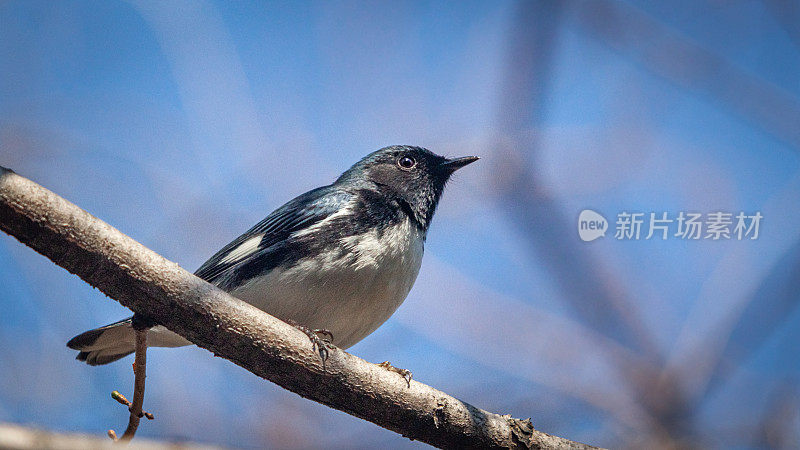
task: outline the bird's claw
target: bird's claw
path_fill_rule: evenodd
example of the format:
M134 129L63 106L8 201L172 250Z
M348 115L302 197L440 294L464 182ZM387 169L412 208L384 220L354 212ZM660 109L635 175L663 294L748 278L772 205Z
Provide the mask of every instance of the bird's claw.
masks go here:
M329 356L329 352L333 347L329 339L325 338L320 338L318 332L320 330L310 330L310 334L307 334L312 343L312 351L317 350L323 365L323 371L326 369L325 365L327 360ZM328 333L320 333L323 334L330 334Z
M324 335L328 337L321 340L328 342L326 343L331 343L333 340L333 336L332 332L326 329L315 329L311 331L317 335Z
M317 351L323 365L323 370L325 370L325 365L331 349L335 347L332 344L333 336L332 332L326 329L311 329L293 321L286 321L291 325L306 334L312 343L312 351Z
M413 376L412 372L406 369L398 368L394 366L388 361L385 361L377 365L386 369L397 373L403 377L407 384L410 389L410 383Z

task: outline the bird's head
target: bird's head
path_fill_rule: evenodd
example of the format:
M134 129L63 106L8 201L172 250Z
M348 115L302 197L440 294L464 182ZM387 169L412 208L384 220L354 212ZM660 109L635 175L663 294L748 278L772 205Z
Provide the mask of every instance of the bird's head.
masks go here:
M427 229L447 181L456 170L479 159L476 155L449 159L421 147L397 145L383 148L364 157L339 177L336 183L365 184L375 186L383 193L401 202L401 206L405 208L423 228Z

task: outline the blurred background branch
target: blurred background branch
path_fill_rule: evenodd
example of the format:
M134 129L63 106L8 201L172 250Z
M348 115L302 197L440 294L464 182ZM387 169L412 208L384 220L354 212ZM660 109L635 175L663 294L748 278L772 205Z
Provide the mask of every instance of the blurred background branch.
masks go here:
M119 447L105 437L99 437L86 434L63 433L12 424L0 423L0 448L7 450L62 450L85 449L113 449ZM125 448L132 450L207 450L222 449L222 447L184 442L157 441L145 439L139 439L127 444Z
M743 118L796 150L800 150L800 129L796 125L800 120L800 100L789 92L759 77L738 68L730 62L671 29L626 2L611 0L566 0L570 5L578 24L606 45L637 62L654 74L684 89L692 90L695 95L706 97L737 113ZM790 20L797 7L790 6L790 2L775 2L782 5L782 11L789 14L780 20ZM786 27L795 38L797 26L796 21L793 27Z

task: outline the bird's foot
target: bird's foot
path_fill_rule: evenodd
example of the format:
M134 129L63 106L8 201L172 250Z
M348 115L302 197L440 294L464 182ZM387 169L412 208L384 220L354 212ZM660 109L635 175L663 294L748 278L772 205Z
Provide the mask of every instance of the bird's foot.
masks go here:
M393 366L389 361L385 361L377 365L386 369L397 373L403 377L407 384L410 389L410 383L412 379L413 375L411 371Z
M291 320L287 320L287 322L308 336L312 344L312 351L317 351L323 364L323 370L325 370L325 364L329 356L329 351L335 347L332 345L333 336L332 332L326 329L311 329Z

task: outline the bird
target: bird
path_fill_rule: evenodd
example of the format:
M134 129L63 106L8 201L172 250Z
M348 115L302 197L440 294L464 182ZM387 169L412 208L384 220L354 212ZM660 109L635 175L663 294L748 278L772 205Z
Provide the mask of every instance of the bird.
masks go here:
M311 190L289 201L217 252L196 271L195 275L236 297L304 331L319 349L324 364L328 344L345 350L371 334L391 316L406 298L419 274L427 232L446 184L455 171L479 159L476 155L449 159L419 146L395 145L382 148L367 155L350 167L331 184ZM76 359L91 365L104 365L135 352L135 316L79 334L66 343L68 347L79 352ZM147 333L148 347L176 347L191 345L190 341L158 324L152 324ZM407 377L411 372L398 369ZM387 362L381 365L396 369Z

